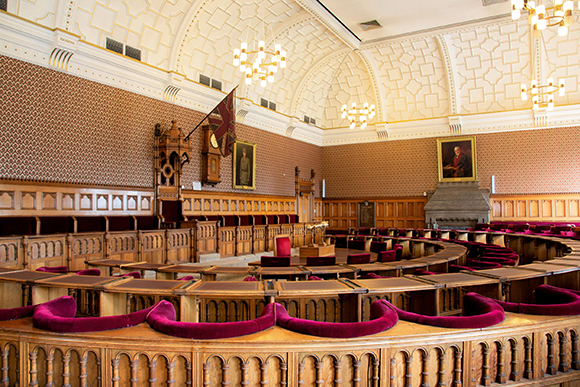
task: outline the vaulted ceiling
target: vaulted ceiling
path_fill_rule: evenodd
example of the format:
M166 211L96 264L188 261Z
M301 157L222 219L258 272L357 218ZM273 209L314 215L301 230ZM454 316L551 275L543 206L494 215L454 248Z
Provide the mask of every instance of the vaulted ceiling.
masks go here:
M51 65L19 53L15 53L6 47L14 44L54 54L56 48L68 59L59 66L61 70L203 111L224 95L199 86L200 75L221 81L223 93L237 87L239 119L260 127L321 145L433 136L575 124L580 123L580 66L580 34L579 11L574 11L575 22L568 37L557 37L554 31L545 31L542 39L533 39L525 19L512 22L510 2L503 0L443 0L436 2L421 0L371 0L360 2L344 0L102 0L8 0L7 14L0 14L4 25L0 39L8 42L3 53ZM244 83L244 76L232 63L232 50L245 40L250 42L264 38L268 47L278 43L287 51L287 67L276 74L276 82L262 88L257 81L247 87ZM520 99L520 84L549 76L566 81L567 95L556 99L556 112L531 112L531 102ZM366 130L348 130L348 120L341 118L341 105L353 102L376 104L378 113ZM107 38L141 51L141 63L105 50ZM261 98L276 103L276 114L260 107ZM364 30L358 23L375 20L383 27ZM315 118L316 125L305 125L304 116Z

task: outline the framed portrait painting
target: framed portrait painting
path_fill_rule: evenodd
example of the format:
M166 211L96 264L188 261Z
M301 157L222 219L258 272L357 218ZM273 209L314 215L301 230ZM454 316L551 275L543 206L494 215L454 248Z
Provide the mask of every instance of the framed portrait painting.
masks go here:
M243 141L236 141L234 146L233 159L233 189L240 189L255 190L255 169L256 171L255 156L256 144Z
M475 137L459 137L455 138L437 139L438 155L438 168L439 182L470 181L474 181L477 179L476 172L476 150Z

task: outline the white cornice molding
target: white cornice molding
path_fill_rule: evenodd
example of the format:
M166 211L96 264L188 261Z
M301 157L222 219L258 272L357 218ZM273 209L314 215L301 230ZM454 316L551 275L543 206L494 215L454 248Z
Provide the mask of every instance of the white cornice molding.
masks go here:
M192 81L179 74L162 70L79 40L66 72L70 74L163 101L167 86L173 84L180 88L175 97L174 104L202 112L208 112L220 102L229 90L219 91ZM370 124L365 130L342 128L324 130L304 123L299 119L261 107L248 100L242 99L238 101L244 110L243 123L259 129L308 143L323 146L403 140L458 135L451 131L449 117L403 122ZM531 109L527 110L452 116L452 122L460 125L462 135L561 127L580 126L580 105L555 106L554 111L534 113ZM5 13L0 13L0 54L4 55L59 71L63 70L49 66L49 59L56 37L67 33L60 30L52 30Z

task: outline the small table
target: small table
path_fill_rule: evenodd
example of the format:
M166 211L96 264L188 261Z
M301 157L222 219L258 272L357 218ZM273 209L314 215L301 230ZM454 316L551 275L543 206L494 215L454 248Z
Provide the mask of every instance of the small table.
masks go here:
M348 284L350 283L340 280L327 280L323 281L278 281L273 283L278 292L277 301L279 302L283 300L287 305L287 310L296 310L296 317L300 318L313 319L321 321L320 313L327 315L324 321L347 322L355 322L362 321L361 310L361 294L366 292L366 289L354 287ZM340 303L340 307L329 309L333 299ZM326 302L320 303L319 299L330 299ZM314 305L314 308L307 308L306 305ZM336 316L339 312L341 316Z
M26 306L26 301L23 300L23 285L28 285L31 293L32 304L36 304L44 301L42 296L38 294L36 285L37 281L42 279L62 276L65 274L59 273L53 273L23 270L0 273L0 308L12 308Z
M179 321L197 322L198 316L195 296L188 295L186 291L194 285L195 281L162 280L136 279L132 277L124 277L125 281L103 286L100 297L100 308L102 316L106 316L124 314L130 313L129 306L129 300L134 294L151 296L156 302L167 297L174 297L179 298Z
M416 313L432 315L437 315L439 312L439 292L436 290L444 286L440 284L431 284L414 278L400 277L394 278L364 279L349 280L349 282L365 290L368 295L363 297L368 298L372 299L380 295L382 296L387 295L387 300L400 309Z
M463 295L469 292L475 292L494 299L501 300L501 285L499 279L484 277L465 272L451 273L433 275L417 276L412 278L430 283L443 286L438 289L440 305L438 305L437 315L459 315L463 309Z
M335 255L335 245L317 245L313 246L303 246L299 247L299 255L301 258L304 257L314 256L318 257L325 256L330 256Z

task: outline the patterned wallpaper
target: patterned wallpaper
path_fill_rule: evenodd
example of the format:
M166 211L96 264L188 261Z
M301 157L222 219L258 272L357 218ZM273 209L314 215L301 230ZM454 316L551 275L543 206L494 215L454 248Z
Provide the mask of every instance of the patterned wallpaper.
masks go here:
M188 133L204 117L202 113L83 79L0 55L0 126L0 178L22 180L130 187L152 188L154 183L153 161L154 124L159 123L169 127L171 119L176 119L179 127ZM319 147L243 125L238 123L236 131L240 140L258 143L256 151L256 193L262 194L294 196L294 168L298 165L302 172L302 177L309 177L312 168L320 178L321 156ZM201 130L197 130L192 136L195 157L184 169L183 183L187 189L192 187L192 181L201 181ZM222 160L222 183L205 189L226 192L241 192L232 188L232 156Z
M481 188L490 188L491 176L495 176L496 194L573 193L580 193L580 127L573 127L476 135L477 163L477 175ZM435 190L437 183L437 142L435 138L417 140L380 142L373 144L356 144L322 148L322 170L327 198L418 196L429 190Z
M6 57L0 55L0 126L0 178L23 180L114 186L151 188L153 184L153 133L155 122L168 126L173 118L184 131L189 131L204 117L202 113ZM256 194L294 196L294 167L299 166L303 178L309 177L311 168L316 172L318 197L322 178L326 179L326 196L330 198L420 196L426 191L435 189L437 182L437 155L435 138L346 145L323 148L237 123L238 139L256 143ZM491 176L495 174L497 194L566 193L580 192L580 128L574 127L477 135L477 171L481 187L489 189ZM183 184L190 189L192 181L201 181L201 129L192 135L193 144L198 144L192 162L185 166ZM223 192L245 192L232 189L232 161L230 157L222 160L222 184L202 189Z

